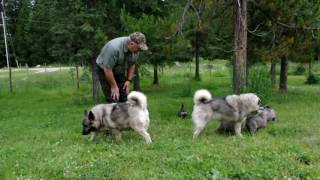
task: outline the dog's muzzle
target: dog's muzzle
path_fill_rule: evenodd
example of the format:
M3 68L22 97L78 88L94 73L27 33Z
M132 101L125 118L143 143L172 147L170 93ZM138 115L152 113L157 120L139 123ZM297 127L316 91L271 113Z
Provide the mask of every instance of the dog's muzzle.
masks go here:
M90 134L90 131L87 131L83 130L82 133L82 135L86 135Z
M95 127L85 128L84 126L82 133L82 135L87 135L91 133L92 131L96 131L96 128Z

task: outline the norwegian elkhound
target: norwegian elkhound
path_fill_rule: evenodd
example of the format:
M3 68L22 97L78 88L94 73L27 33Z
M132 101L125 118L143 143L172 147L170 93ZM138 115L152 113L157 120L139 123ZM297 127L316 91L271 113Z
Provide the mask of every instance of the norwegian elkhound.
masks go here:
M246 120L247 115L259 109L260 98L256 95L252 93L249 93L237 95L230 95L223 98L213 98L208 90L203 89L195 92L194 98L194 106L192 114L192 118L194 126L193 138L196 138L205 127L210 120L214 119L219 120L222 122L226 121L227 122L232 122L235 124L234 127L235 133L240 136L242 136L241 133L242 123Z
M84 114L83 123L83 129L82 134L87 135L93 133L92 140L95 136L97 132L110 132L116 135L117 140L121 140L121 131L127 129L132 129L142 136L147 144L152 142L150 135L147 131L149 126L149 113L147 107L147 99L145 95L140 92L133 91L129 93L127 102L123 103L100 104L95 106L88 112L85 110Z

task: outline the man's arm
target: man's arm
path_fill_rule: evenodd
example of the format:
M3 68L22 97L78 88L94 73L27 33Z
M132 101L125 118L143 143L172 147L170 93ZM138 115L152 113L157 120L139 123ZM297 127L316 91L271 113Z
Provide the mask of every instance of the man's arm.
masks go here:
M113 74L112 69L108 68L105 67L104 69L104 73L107 80L111 87L111 98L115 100L118 100L119 98L119 89L117 85Z
M130 83L132 79L135 69L135 66L137 65L133 64L128 68L127 75L127 79L123 87L123 88L126 92L127 94L129 93Z
M127 76L127 80L131 81L135 70L135 66L137 65L134 64L132 65L128 68Z

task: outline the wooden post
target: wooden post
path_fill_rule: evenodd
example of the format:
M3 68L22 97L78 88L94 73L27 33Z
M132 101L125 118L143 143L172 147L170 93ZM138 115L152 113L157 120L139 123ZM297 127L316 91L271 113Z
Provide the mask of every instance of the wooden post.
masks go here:
M77 85L77 89L80 89L80 85L79 74L79 67L80 66L76 65L76 79L77 77L76 81Z
M27 62L25 65L27 73L27 77L29 74L29 68Z
M6 24L5 19L5 12L4 8L5 8L3 0L1 2L1 8L0 12L2 20L3 30L5 45L6 56L8 71L9 69L9 88L11 93L13 92L12 83L12 77L11 64L9 56L9 52L7 42Z

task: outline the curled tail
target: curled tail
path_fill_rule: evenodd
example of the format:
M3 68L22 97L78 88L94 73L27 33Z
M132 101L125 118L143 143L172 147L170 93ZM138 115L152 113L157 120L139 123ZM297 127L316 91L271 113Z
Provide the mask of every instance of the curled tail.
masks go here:
M202 89L201 90L197 90L195 93L194 98L194 104L197 104L204 103L212 99L212 95L211 94L208 90Z
M127 97L129 102L134 103L138 105L143 108L147 108L147 98L143 93L135 91L133 91L129 93L128 97Z

